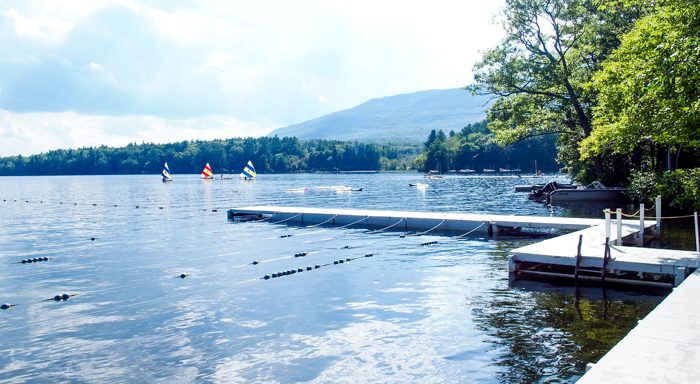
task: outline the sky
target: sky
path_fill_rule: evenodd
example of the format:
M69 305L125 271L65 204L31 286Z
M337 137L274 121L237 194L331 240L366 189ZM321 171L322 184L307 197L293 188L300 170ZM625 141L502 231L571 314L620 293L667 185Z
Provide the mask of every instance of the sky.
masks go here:
M0 156L33 154L53 149L149 142L163 143L185 140L262 136L278 128L355 106L373 98L425 90L463 87L472 81L472 67L483 51L496 45L503 37L502 29L494 20L504 1L450 0L413 1L373 0L334 1L311 0L205 1L171 0L58 0L54 1L0 0Z

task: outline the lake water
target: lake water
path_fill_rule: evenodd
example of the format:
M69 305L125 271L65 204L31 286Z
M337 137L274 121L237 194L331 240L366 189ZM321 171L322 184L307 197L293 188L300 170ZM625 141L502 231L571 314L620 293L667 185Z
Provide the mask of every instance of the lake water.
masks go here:
M203 181L194 175L175 175L175 182L162 184L158 175L0 178L0 302L19 305L0 311L0 382L193 382L338 383L573 382L583 373L586 362L595 362L659 302L664 296L589 288L580 289L523 281L509 287L506 252L539 238L508 237L455 239L437 234L401 238L398 232L368 234L362 228L303 228L274 223L274 218L265 222L228 223L225 209L253 205L271 205L537 215L571 215L567 209L552 210L513 192L513 186L551 180L508 177L450 177L429 181L414 173L261 175L257 181L223 180ZM327 266L276 279L260 279L266 274L318 264ZM318 187L339 185L364 188L362 192L340 193ZM333 260L363 256L371 252L374 256L333 266ZM50 260L22 265L21 259L46 257ZM418 181L430 184L425 191L407 186ZM51 299L64 293L74 295L64 302ZM598 209L575 212L599 217ZM312 188L306 193L289 192L302 187ZM427 247L419 244L435 240L437 244Z

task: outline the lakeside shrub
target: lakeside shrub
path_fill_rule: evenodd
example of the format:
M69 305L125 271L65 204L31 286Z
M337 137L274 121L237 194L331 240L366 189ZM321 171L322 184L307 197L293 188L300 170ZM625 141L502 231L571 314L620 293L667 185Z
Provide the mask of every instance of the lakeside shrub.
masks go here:
M700 168L694 168L690 169L678 169L661 173L646 171L634 172L631 177L629 187L629 195L638 201L653 202L656 196L660 195L665 205L680 211L695 211L700 210Z

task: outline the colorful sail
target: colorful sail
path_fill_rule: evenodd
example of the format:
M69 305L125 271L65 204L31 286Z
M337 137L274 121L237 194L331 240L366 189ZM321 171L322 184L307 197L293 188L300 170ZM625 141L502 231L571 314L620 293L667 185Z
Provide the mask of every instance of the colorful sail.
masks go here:
M169 168L167 162L165 162L164 167L162 173L162 180L163 182L167 182L172 181L172 176L171 176Z
M210 166L207 162L201 174L201 178L204 179L213 179L213 174Z
M244 167L243 170L240 175L240 178L245 179L251 179L256 178L256 172L251 160L250 162L250 159Z

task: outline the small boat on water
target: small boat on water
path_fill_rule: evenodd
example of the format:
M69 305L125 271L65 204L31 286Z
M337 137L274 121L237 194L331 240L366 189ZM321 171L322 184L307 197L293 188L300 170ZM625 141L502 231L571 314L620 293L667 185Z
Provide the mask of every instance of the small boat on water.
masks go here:
M554 182L550 182L540 189L530 194L530 198L537 201L546 201L550 204L557 204L575 202L617 201L624 201L628 199L626 195L627 189L620 187L608 187L597 181L595 181L588 185L575 188L560 187L558 183Z
M442 176L438 170L429 170L425 177L431 179L438 179L442 178Z
M164 165L164 167L162 171L162 182L168 182L172 181L172 176L171 176L169 168L167 162L165 162Z
M245 166L244 166L242 171L240 174L240 179L245 180L251 180L256 178L257 174L253 165L252 161L249 160Z
M201 178L204 179L213 179L213 174L210 166L208 162L207 162L201 174Z

